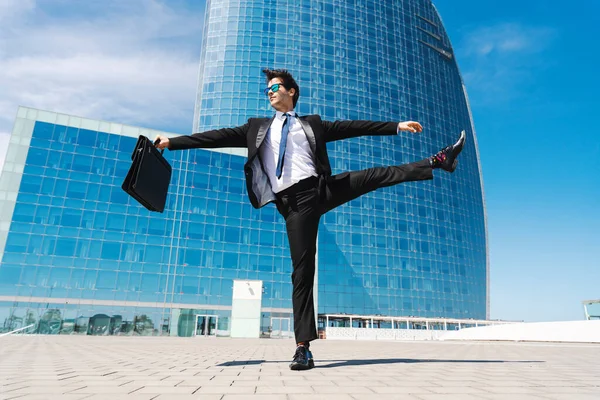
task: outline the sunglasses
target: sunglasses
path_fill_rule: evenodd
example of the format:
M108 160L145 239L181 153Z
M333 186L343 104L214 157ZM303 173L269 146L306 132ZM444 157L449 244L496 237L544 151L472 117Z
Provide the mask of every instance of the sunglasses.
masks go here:
M268 96L269 91L276 92L283 86L284 88L283 84L277 83L271 86L264 89L264 94Z

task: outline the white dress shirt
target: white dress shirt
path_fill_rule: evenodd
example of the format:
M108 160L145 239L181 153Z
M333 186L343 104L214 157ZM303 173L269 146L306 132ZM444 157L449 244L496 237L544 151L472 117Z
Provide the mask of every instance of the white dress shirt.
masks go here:
M266 173L269 179L273 193L277 193L290 187L301 180L314 176L318 176L309 143L305 133L302 127L295 116L297 116L293 110L287 113L294 116L288 116L288 122L289 128L281 178L277 179L276 170L279 153L280 144L284 119L284 113L277 111L274 119L260 148L260 156Z

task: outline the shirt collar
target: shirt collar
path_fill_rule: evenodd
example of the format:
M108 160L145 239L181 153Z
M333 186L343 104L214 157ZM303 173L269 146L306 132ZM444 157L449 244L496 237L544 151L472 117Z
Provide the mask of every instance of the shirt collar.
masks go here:
M284 113L279 111L276 111L276 118L280 120L283 120L284 118ZM296 116L296 114L294 110L291 110L286 113L294 116Z

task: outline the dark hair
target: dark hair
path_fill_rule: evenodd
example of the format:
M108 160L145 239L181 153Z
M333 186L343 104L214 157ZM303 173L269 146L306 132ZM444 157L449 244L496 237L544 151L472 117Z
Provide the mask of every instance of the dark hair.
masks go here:
M298 85L290 73L285 69L275 69L273 70L266 68L261 71L266 75L267 84L271 80L275 78L280 78L282 81L282 85L287 89L295 89L295 93L293 97L293 106L295 107L299 97L300 91Z

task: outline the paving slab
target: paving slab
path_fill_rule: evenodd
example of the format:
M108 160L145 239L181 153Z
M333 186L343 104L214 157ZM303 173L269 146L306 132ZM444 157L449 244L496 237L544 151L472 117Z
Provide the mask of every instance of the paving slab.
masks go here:
M344 341L322 340L313 342L311 349L315 357L316 368L308 371L290 371L288 365L294 351L294 342L289 340L261 339L138 337L33 336L9 336L0 338L0 399L44 400L61 399L126 399L130 400L195 399L256 399L289 400L300 399L355 400L376 398L405 400L500 399L527 400L600 399L600 344L591 344L495 342L385 341Z

